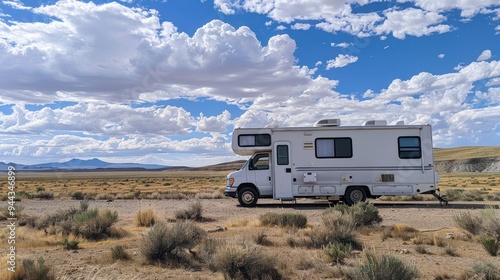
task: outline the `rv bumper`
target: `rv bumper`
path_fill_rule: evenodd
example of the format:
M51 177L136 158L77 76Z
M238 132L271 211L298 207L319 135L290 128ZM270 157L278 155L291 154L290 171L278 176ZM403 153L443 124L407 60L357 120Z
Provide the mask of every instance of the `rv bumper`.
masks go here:
M224 195L226 196L233 197L237 197L237 188L227 187L226 187L224 191Z

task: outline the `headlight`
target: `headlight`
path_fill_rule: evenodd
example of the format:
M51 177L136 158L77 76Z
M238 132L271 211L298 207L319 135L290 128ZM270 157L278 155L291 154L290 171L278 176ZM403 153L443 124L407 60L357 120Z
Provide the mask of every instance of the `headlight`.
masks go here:
M234 183L234 178L229 178L228 181L228 186L232 186Z

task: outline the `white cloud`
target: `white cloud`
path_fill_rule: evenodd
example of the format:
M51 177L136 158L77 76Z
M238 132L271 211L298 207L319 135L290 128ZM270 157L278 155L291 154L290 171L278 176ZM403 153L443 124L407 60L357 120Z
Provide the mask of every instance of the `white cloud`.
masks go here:
M386 18L382 24L374 28L375 32L378 34L388 34L392 33L394 37L401 39L405 39L406 35L410 35L418 37L428 35L435 33L444 33L450 31L451 29L450 25L440 24L447 18L434 12L428 12L418 9L410 8L405 10L387 10L385 13Z
M477 61L483 61L488 60L490 59L492 55L491 50L484 50L479 56L477 59Z
M333 47L346 48L347 48L353 45L352 43L343 42L341 43L333 43L329 44Z
M311 28L311 24L297 23L291 26L292 31L293 30L309 30Z
M358 59L358 57L350 55L340 54L334 59L330 60L327 61L327 63L326 70L330 70L332 68L339 68L347 66L349 64L355 63Z
M181 97L211 96L216 99L234 102L273 90L292 81L296 83L305 83L309 80L307 71L302 72L292 67L294 63L295 42L287 35L273 36L263 47L253 31L244 26L237 29L219 20L212 21L199 28L192 37L177 31L173 24L166 22L160 23L157 11L137 8L128 8L115 2L101 5L72 1L63 1L33 9L38 13L59 19L44 23L33 23L15 22L10 25L0 22L0 31L3 37L0 42L0 103L45 103L60 100L78 102L83 99L92 102L124 102L141 99L151 101ZM279 44L279 48L272 45Z
M197 131L210 132L215 132L226 133L227 131L227 127L231 122L231 114L226 110L220 115L216 116L206 117L202 114L201 113L197 124Z
M461 10L461 16L464 17L469 18L474 16L482 10L488 7L493 6L498 6L498 0L462 0L458 1L452 0L444 0L440 1L430 0L414 0L416 6L420 7L428 11L440 12L445 11L452 10L456 9Z
M445 56L445 54L439 54L438 57L439 58L443 59Z
M458 1L448 0L444 1L424 0L400 1L384 11L369 13L353 13L352 5L363 6L378 0L352 1L306 0L292 1L276 0L272 1L252 0L231 1L227 0L217 0L214 5L221 11L227 10L227 14L233 14L235 10L242 9L248 12L252 12L266 15L275 21L289 23L302 20L317 21L316 27L328 32L345 32L359 37L378 36L385 40L387 34L393 34L396 38L403 39L408 35L413 36L425 36L436 33L444 33L452 30L451 25L443 23L448 20L444 14L454 10L460 10L462 18L469 19L480 13L493 13L500 14L497 9L493 9L498 6L498 0L486 0ZM405 8L399 7L402 2L408 3Z
M11 7L15 9L22 10L28 10L32 9L32 8L25 5L20 1L18 0L15 0L11 1L2 1L3 4Z
M193 127L196 131L209 132L227 132L227 127L230 123L230 114L227 110L216 116L206 116L202 115L198 118L194 118L191 114L181 107L168 106L161 108L150 107L142 108L133 108L127 105L109 104L80 103L59 109L51 109L46 107L38 111L30 111L23 105L13 105L11 115L0 114L0 128L3 133L21 133L25 134L44 133L54 133L78 131L90 135L104 135L108 136L119 135L184 135L192 132Z

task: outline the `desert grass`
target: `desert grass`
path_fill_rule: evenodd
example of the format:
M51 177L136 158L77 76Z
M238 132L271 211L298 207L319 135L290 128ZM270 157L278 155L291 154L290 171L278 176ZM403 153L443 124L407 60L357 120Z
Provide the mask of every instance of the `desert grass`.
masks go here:
M147 198L152 199L152 194L157 196L153 198L164 199L186 197L194 197L201 194L209 195L213 198L223 198L222 191L225 186L225 182L228 171L214 171L200 170L196 171L182 170L165 171L140 171L126 172L120 171L98 172L45 172L41 173L31 172L18 173L16 179L17 199L26 199L38 196L42 199L74 199L78 200L89 199L132 199ZM3 186L0 190L0 197L6 200L8 189ZM7 182L6 178L2 182Z
M145 227L149 227L154 225L159 220L155 212L151 209L147 209L143 210L139 210L136 214L135 220L135 224L138 226Z

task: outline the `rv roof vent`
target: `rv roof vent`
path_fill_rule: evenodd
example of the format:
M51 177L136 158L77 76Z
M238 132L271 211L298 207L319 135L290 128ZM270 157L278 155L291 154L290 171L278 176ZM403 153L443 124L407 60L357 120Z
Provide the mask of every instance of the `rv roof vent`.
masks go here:
M387 121L385 120L369 120L364 123L365 126L383 126L387 125Z
M314 127L321 127L336 126L340 126L341 122L340 119L320 119L322 120L318 120L314 125Z

